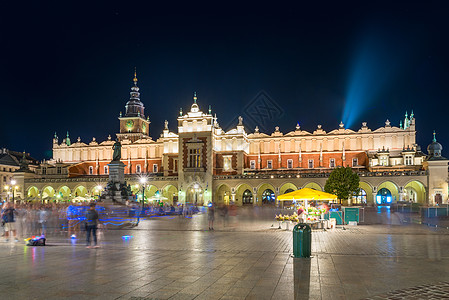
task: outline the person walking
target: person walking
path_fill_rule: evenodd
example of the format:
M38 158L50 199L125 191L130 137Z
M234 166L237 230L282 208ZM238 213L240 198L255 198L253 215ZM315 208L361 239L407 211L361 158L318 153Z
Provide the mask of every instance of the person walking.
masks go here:
M14 210L14 205L9 202L5 202L2 213L2 219L4 220L5 224L5 234L6 242L10 241L9 240L9 236L12 234L14 236L15 242L19 242L16 236L15 220L14 216L16 212L15 208Z
M209 202L208 205L208 210L207 210L209 226L209 230L214 230L213 226L215 215L215 208L213 204L214 203Z
M94 203L90 203L89 209L87 210L86 215L86 248L96 248L100 248L97 244L97 236L96 234L98 221L99 217L97 212L95 209L96 204ZM94 246L92 247L90 239L91 233L92 233L94 244Z

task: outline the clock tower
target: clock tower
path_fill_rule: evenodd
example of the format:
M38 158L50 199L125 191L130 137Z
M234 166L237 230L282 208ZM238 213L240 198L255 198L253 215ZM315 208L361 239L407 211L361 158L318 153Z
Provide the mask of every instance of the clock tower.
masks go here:
M120 133L116 134L119 140L128 139L133 142L139 139L145 138L149 138L149 126L150 122L148 117L145 118L144 110L144 106L140 99L139 87L137 85L138 80L135 71L133 80L134 84L131 88L130 98L125 107L125 113L124 117L121 112L119 117L120 123Z

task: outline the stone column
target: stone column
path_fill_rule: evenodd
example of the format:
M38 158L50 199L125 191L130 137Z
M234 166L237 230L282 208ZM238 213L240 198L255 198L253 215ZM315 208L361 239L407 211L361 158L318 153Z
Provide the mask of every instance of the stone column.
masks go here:
M256 206L261 205L256 201L258 200L257 197L257 193L254 193L253 191L253 206Z

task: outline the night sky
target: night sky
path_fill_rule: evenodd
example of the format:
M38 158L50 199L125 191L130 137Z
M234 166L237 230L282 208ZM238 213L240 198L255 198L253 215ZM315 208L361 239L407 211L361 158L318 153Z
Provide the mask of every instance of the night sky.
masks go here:
M79 135L86 144L94 137L100 142L119 131L118 117L128 99L135 66L137 70L141 97L151 121L150 134L154 140L160 136L165 118L169 121L170 129L176 131L176 120L180 107L185 112L191 107L193 91L197 91L200 108L206 112L210 103L222 127L228 130L237 124L237 116L242 115L251 133L255 125L247 115L261 91L268 99L274 114L265 118L260 130L271 134L277 124L284 133L294 130L297 121L303 130L314 131L319 123L327 131L336 129L341 120L351 129L358 130L364 120L372 130L382 126L387 118L396 127L407 111L413 110L416 118L418 143L425 149L431 141L433 129L437 131L437 139L444 146L443 155L449 156L449 132L447 124L449 85L449 11L443 2L396 2L360 1L356 4L318 2L314 4L244 5L238 2L222 2L217 6L170 2L165 6L129 1L101 4L61 1L56 2L24 1L15 6L2 4L0 12L1 62L0 75L2 110L0 129L0 146L19 151L25 150L38 159L51 157L52 138L55 130L61 141L68 130L73 143Z

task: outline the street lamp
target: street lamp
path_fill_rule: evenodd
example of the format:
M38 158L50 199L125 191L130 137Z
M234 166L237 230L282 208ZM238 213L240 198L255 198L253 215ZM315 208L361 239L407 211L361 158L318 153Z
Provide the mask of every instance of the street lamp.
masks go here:
M13 178L13 180L11 180L11 184L13 199L13 204L15 201L15 192L16 186L15 187L16 183L16 182Z
M103 189L104 188L100 185L97 185L95 188L96 193L97 191L98 197L98 201L100 200L101 192Z
M140 182L142 185L142 210L144 207L144 196L145 188L147 180L147 178L146 177L142 177L140 178Z

